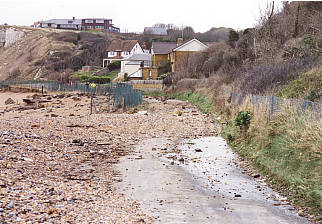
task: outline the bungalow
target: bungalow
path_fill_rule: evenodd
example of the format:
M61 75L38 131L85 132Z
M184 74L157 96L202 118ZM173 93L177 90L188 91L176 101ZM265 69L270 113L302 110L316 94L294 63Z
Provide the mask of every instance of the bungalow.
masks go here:
M171 50L178 46L178 43L174 42L153 42L152 45L151 49L151 53L153 57L153 65L154 67L158 67L163 64L166 64L168 61L168 55Z
M170 52L169 51L168 58L171 63L171 71L175 73L178 69L187 65L189 57L193 55L194 53L199 52L205 50L208 46L196 39L191 40L180 45L179 45Z
M127 58L133 54L136 53L144 53L142 48L139 43L138 40L124 40L114 39L109 46L106 51L107 53L107 57L103 59L103 67L114 61L121 61Z
M205 50L208 46L196 39L193 39L184 43L183 44L182 38L178 38L178 42L152 42L151 53L153 57L153 66L157 68L158 67L163 64L166 64L169 60L171 63L171 71L173 72L177 71L180 66L185 66L188 61L189 57L196 52Z
M75 17L71 18L73 19L53 19L45 21L40 21L40 27L43 28L48 28L61 29L65 29L80 30L82 24L81 19L75 19Z

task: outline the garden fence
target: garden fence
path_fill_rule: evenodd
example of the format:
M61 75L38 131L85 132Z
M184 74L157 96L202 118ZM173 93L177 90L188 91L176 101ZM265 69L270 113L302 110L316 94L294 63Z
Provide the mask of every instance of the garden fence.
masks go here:
M92 86L87 84L77 83L63 83L55 81L36 81L32 80L26 81L20 81L15 80L11 81L6 81L0 82L0 88L13 87L24 87L36 89L45 89L50 91L67 92L71 92L75 91L79 92L90 93L94 95L107 96L111 99L111 95L113 99L113 106L117 108L123 106L127 108L136 106L142 103L142 92L135 89L134 90L132 85L128 83L119 83L99 84Z
M231 97L231 102L235 105L240 106L244 103L246 99L250 99L249 102L252 106L257 107L267 107L268 115L270 119L273 114L280 112L287 106L294 108L300 113L305 114L303 113L309 112L314 119L319 120L322 118L322 103L309 101L310 100L298 99L293 99L277 97L273 95L269 96L253 95L247 95L233 92L229 93Z

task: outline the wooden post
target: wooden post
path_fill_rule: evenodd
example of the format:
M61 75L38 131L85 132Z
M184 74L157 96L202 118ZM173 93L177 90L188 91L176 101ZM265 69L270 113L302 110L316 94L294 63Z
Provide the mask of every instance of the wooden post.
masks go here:
M44 94L44 86L42 84L41 90L43 96Z
M124 95L123 97L123 112L127 111L126 110L125 97Z
M90 107L90 115L92 115L93 103L93 94L91 94Z

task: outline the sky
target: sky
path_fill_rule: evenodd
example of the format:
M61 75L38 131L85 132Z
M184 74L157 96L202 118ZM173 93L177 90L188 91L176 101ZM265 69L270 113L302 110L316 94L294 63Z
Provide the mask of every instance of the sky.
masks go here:
M25 25L30 26L36 21L55 19L68 19L73 17L80 18L103 18L112 19L115 26L120 27L122 32L143 32L144 28L159 23L174 24L179 27L184 26L192 26L195 32L204 32L213 27L230 27L239 30L255 26L258 20L261 9L265 9L268 2L267 0L219 0L200 0L196 1L168 0L157 1L147 0L88 0L84 1L78 0L0 0L0 24L8 23L10 25Z

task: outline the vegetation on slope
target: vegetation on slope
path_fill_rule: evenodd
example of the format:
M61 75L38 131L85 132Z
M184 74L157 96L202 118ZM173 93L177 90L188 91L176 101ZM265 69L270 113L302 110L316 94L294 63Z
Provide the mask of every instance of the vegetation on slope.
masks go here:
M264 174L270 177L272 184L285 195L286 194L296 205L307 208L312 214L321 215L322 180L321 171L321 152L322 138L321 140L322 127L321 123L314 120L310 120L309 116L304 116L292 110L288 110L277 115L269 122L263 122L259 115L255 115L255 118L251 120L249 129L245 132L232 122L227 122L223 127L223 136L241 156L249 160Z
M302 74L295 80L290 82L281 89L277 94L277 96L288 98L298 98L307 99L311 101L321 101L322 95L322 67L320 66L313 69L308 72Z

